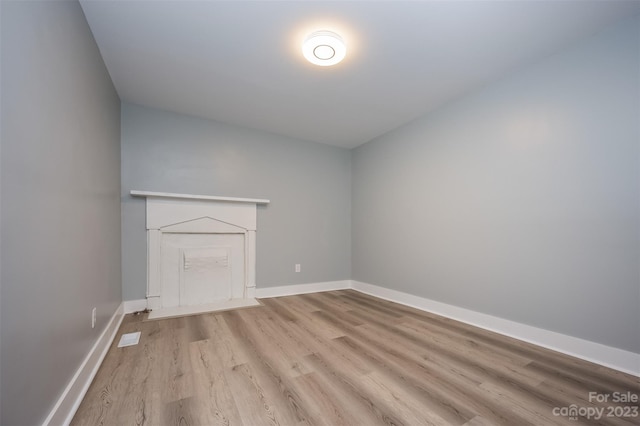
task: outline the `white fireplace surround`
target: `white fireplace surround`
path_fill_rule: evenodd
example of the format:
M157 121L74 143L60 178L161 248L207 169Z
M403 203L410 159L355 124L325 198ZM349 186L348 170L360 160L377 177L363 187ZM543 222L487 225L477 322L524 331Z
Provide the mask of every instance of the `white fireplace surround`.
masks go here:
M243 301L254 301L256 276L256 250L257 204L268 204L269 200L155 192L131 190L130 194L134 197L146 197L147 263L147 307L154 311L154 317L160 317L186 314L215 309L224 309L243 305ZM241 234L244 238L244 287L232 289L232 297L227 303L217 304L218 308L203 306L196 308L191 307L169 308L163 307L161 264L161 245L163 233L202 234Z

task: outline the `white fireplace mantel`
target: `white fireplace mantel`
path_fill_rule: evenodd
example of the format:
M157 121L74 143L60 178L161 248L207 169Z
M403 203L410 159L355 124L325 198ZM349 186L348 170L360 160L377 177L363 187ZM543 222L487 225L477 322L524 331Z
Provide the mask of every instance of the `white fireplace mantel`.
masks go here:
M181 305L176 312L176 305L168 299L171 290L167 290L166 284L175 281L163 279L161 263L161 248L164 236L177 233L196 234L244 234L244 287L233 287L230 303L234 305L242 300L255 302L255 273L256 255L255 236L257 224L256 210L257 204L268 204L269 200L261 199L239 198L142 191L131 190L130 194L135 197L146 197L146 226L148 239L147 268L147 306L156 311L171 309L176 313L184 312ZM192 309L191 305L183 308ZM238 286L243 285L240 280Z
M130 193L132 196L150 198L150 197L159 198L181 199L200 200L221 201L242 203L265 204L271 203L270 200L264 199L240 198L215 196L199 195L189 194L171 193L157 192L145 191L131 190Z

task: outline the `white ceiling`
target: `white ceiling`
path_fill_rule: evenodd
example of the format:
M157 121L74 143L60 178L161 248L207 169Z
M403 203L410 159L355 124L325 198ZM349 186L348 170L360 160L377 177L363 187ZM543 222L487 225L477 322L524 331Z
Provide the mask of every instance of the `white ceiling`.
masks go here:
M446 102L560 50L616 21L640 13L640 1L319 1L201 1L81 0L83 9L121 99L129 102L307 140L351 148L366 142L436 108ZM347 59L333 67L315 67L303 59L299 46L307 34L318 29L334 30L342 35L348 46Z

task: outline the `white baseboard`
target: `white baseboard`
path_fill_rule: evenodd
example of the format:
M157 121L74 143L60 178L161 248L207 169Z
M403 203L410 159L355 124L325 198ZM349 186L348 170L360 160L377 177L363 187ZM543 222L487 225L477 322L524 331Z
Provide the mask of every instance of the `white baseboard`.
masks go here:
M52 425L69 425L87 391L115 337L124 316L124 301L119 306L107 325L85 358L53 408L43 423L44 426Z
M129 314L135 312L144 310L148 307L147 303L147 299L138 299L136 300L128 300L123 302L124 308L124 314Z
M301 294L348 289L351 287L351 280L343 280L341 281L335 281L314 283L290 285L286 286L260 288L256 288L256 298L268 298Z
M337 281L262 288L256 288L256 298L267 298L336 290L351 289L380 298L436 314L544 347L640 377L640 354L519 323L402 292L352 280ZM125 313L130 313L147 308L147 299L123 301L111 318L109 323L85 358L45 421L42 425L68 425L72 419L115 337Z
M360 292L456 320L481 328L485 329L592 362L636 376L640 376L640 354L635 353L578 338L504 319L413 295L406 293L356 281L351 281L351 288Z

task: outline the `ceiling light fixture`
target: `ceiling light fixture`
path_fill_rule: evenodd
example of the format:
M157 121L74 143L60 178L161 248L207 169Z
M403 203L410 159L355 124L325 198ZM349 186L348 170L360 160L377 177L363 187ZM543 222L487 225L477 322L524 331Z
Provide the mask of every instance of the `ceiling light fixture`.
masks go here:
M323 66L329 66L334 65L343 60L346 54L346 47L342 38L334 32L324 30L311 33L305 40L302 47L304 57L310 62L316 65Z

